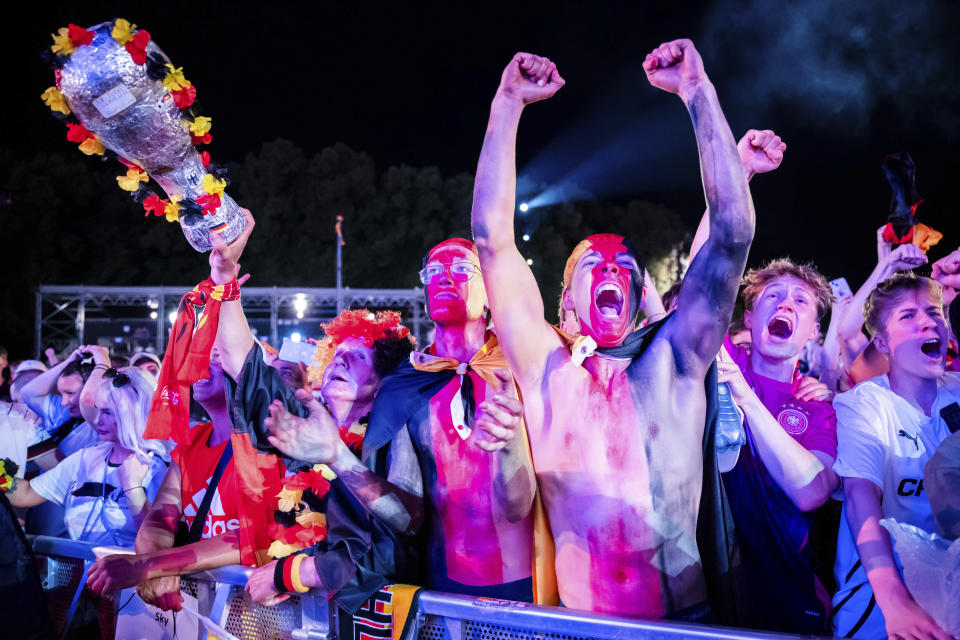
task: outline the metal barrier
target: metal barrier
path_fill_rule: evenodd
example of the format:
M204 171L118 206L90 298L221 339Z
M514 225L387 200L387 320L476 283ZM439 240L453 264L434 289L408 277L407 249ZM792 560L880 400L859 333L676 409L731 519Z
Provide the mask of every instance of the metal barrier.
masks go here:
M251 601L244 588L252 569L240 566L229 566L181 577L181 591L196 598L199 612L221 625L226 631L243 640L275 639L324 640L335 638L335 605L323 593L312 591L302 596L292 596L284 602L268 607ZM117 547L99 546L88 543L44 536L29 536L36 556L53 623L57 629L61 627L72 599L83 577L85 563L110 554L130 554L133 550ZM113 639L117 609L122 603L105 601L99 612L102 637ZM199 638L207 637L202 630Z
M714 640L758 639L797 639L803 636L667 621L643 621L508 601L427 591L422 591L403 640L628 640L696 638ZM312 591L299 597L294 596L278 605L266 607L251 601L243 589L252 570L246 567L230 566L181 577L181 590L197 598L199 611L221 625L225 630L242 639L338 640L337 607L322 593ZM96 546L66 539L36 536L32 540L55 625L62 622L70 600L80 581L84 563L111 553L133 553L128 549ZM113 629L103 628L104 638L112 638Z

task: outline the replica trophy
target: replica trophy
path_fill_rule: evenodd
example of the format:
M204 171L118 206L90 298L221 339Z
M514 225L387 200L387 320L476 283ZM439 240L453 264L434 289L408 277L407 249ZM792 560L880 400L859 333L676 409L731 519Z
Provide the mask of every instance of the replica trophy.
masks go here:
M188 242L198 251L210 250L209 231L220 233L228 244L245 229L246 221L235 201L223 192L226 182L208 171L209 153L199 153L194 145L210 143L210 119L193 113L196 89L169 60L147 33L122 18L86 29L73 25L59 30L49 54L57 82L41 96L56 115L67 122L69 141L78 142L84 154L116 155L127 171L116 179L121 188L139 195L147 212L179 222ZM146 190L148 179L152 177L169 196L165 200Z

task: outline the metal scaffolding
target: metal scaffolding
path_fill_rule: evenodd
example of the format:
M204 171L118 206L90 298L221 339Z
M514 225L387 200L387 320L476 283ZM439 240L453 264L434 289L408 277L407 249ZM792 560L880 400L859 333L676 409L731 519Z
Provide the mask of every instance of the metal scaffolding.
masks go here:
M35 294L35 356L39 358L44 348L51 347L60 353L90 342L115 343L119 351L131 352L147 348L162 354L172 322L170 316L189 287L153 286L75 286L41 285ZM392 309L402 312L404 322L422 345L433 323L424 314L422 289L357 289L274 287L253 287L243 286L242 304L252 329L257 336L278 347L285 333L299 332L303 337L323 337L319 323L328 321L337 315L338 299L344 308Z

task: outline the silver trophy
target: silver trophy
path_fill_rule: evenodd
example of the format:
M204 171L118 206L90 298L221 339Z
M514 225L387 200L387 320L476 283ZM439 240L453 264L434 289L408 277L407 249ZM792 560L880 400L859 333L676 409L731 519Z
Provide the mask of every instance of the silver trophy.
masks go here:
M125 47L111 36L112 23L107 22L88 28L95 33L92 42L74 49L60 71L58 86L78 121L97 136L103 145L120 156L139 165L157 182L170 198L193 199L206 194L202 185L205 169L178 108L163 83L150 77L145 64L136 64ZM178 220L188 241L196 251L210 251L209 230L216 230L228 244L244 231L246 221L235 201L223 192L220 206L211 214L181 213ZM157 54L169 62L162 50L151 40L146 47L147 55Z

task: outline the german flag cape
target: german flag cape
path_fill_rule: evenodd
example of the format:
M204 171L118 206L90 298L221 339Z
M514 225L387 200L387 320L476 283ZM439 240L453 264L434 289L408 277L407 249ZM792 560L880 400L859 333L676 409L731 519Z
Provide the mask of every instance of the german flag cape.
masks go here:
M410 361L402 362L383 382L374 402L363 445L363 460L367 459L390 442L399 430L408 423L412 416L457 375L459 363L449 358L431 358L425 354L413 353ZM555 572L555 554L553 538L538 489L534 499L534 552L532 577L534 602L538 604L559 604ZM508 368L495 335L491 333L483 348L471 359L478 373L490 384L497 386L496 378L489 374L495 366ZM531 453L525 427L522 431L528 457ZM421 356L422 363L414 367L413 360ZM443 368L435 366L439 361L443 361Z

